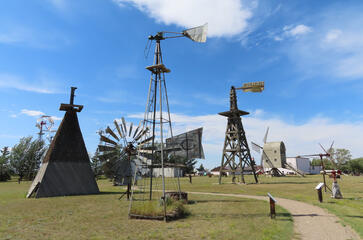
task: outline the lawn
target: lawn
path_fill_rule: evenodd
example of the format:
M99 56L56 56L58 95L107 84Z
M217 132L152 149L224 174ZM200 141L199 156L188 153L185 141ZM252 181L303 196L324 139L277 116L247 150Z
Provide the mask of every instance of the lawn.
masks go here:
M344 199L332 199L329 192L323 194L323 203L319 203L315 186L323 180L321 175L309 175L304 178L298 176L278 177L273 178L264 176L259 176L259 184L231 184L231 178L222 178L222 185L218 185L218 177L194 177L191 185L186 178L182 179L183 190L190 191L212 192L221 193L234 193L254 195L267 195L267 192L271 193L273 196L297 200L313 204L326 209L340 218L343 225L345 224L349 225L358 232L363 239L363 176L344 176L338 180ZM246 183L254 183L252 176L247 176ZM327 184L331 189L332 179L327 178Z
M240 239L243 235L243 239L291 239L293 235L293 222L290 214L280 207L276 208L278 213L276 220L271 220L268 215L269 207L266 202L240 198L192 195L188 198L194 202L186 206L190 213L189 217L166 223L162 221L140 220L130 220L127 215L128 203L125 199L118 200L122 190L120 187L113 187L107 180L99 180L98 185L103 194L83 196L60 197L37 199L24 199L31 182L23 182L19 185L16 181L0 183L0 239L222 239ZM211 184L217 179L201 178L194 178L192 186L186 179L182 179L182 187L203 190L206 185L219 191L221 186ZM231 187L238 192L238 185L225 184L227 193Z

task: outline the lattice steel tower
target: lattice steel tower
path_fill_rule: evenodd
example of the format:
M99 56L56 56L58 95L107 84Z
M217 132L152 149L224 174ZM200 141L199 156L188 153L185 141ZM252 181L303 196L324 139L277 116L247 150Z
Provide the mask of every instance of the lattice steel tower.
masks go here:
M251 167L254 177L256 184L258 181L255 170L255 163L251 156L250 151L243 126L241 116L250 114L249 113L238 109L237 104L236 88L232 85L230 92L230 110L228 111L219 113L219 114L228 118L228 121L225 136L222 159L221 162L219 180L219 185L221 182L222 174L226 171L225 168L228 165L231 169L233 177L233 183L235 179L235 174L240 167L241 179L244 184L245 182L244 176L243 172L246 165ZM242 87L237 89L241 89L245 91L259 92L263 90L263 82L259 82L255 83L250 83L246 84Z

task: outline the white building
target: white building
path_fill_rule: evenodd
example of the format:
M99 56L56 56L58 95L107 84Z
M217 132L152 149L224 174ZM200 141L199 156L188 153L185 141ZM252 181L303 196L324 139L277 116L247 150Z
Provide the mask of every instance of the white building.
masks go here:
M293 167L293 168L297 169L302 172L306 174L319 174L321 169L321 166L312 166L309 158L297 157L288 157L290 158L286 158L287 163Z
M183 176L183 172L182 169L178 168L169 167L165 167L164 170L164 176L167 177L181 177ZM153 171L153 176L156 177L161 177L162 175L162 168L154 168Z

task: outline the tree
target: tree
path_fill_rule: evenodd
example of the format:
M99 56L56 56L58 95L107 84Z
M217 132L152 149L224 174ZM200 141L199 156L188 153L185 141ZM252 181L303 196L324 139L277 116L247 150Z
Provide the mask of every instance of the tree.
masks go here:
M202 163L199 168L196 169L200 172L206 171L205 170L205 169Z
M330 162L332 161L326 158L323 158L323 162L325 169L335 169L335 167L334 167L332 162ZM320 158L318 159L313 159L311 163L312 166L321 166L321 160Z
M4 149L0 150L1 154L0 159L0 181L6 181L11 179L11 177L10 173L11 173L9 161L10 156L9 158L10 153L9 152L8 147L4 147L2 148Z
M19 182L24 179L28 180L32 180L35 176L40 166L41 161L43 156L47 149L44 140L33 140L31 136L27 137L21 138L19 143L14 146L11 150L10 157L10 164L12 168L13 172L19 176Z
M359 158L351 160L348 163L349 169L352 174L357 175L363 173L363 158Z
M185 170L185 174L190 174L194 173L194 166L197 162L197 160L195 159L188 159L190 160L186 160L184 164L186 165Z
M335 162L337 164L339 168L343 165L347 163L347 162L351 160L352 156L349 150L341 148L342 149L333 149L332 157Z
M91 167L93 171L95 178L98 179L98 177L102 175L103 171L102 170L102 162L100 158L99 150L97 149L93 157L91 157Z

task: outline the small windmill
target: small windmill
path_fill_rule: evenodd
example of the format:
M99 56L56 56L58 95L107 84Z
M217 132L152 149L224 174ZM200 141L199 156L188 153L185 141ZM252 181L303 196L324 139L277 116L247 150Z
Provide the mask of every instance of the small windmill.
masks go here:
M285 175L278 169L283 168L288 169L293 171L300 176L305 177L304 173L288 164L286 158L286 148L284 142L280 141L274 142L267 142L267 139L269 131L269 126L266 131L265 135L263 139L263 147L251 141L252 149L260 154L262 149L261 162L261 166L265 169L270 167L270 174L273 176L281 176Z
M52 129L54 125L54 121L52 117L47 115L42 115L41 117L37 119L36 126L39 130L38 136L39 134L39 140L42 140L42 136L47 132L50 133L55 131L51 130Z
M307 157L314 157L318 156L320 159L322 170L321 172L323 176L324 186L325 192L327 191L327 187L330 192L332 192L332 196L335 198L342 198L342 194L341 194L339 186L336 179L341 173L341 171L337 169L338 170L327 170L325 169L325 165L323 159L323 157L325 157L332 163L335 168L337 168L337 165L334 160L333 160L330 152L333 148L334 140L327 151L319 142L319 145L325 153L312 154L308 155L300 155L299 158L300 156ZM328 172L328 174L330 173L334 180L333 179L332 189L329 188L326 183L326 177L325 177Z
M123 116L120 123L114 120L114 125L112 129L108 126L104 131L99 131L101 145L98 145L98 149L100 153L100 158L108 169L110 169L113 175L114 185L127 185L127 191L119 198L121 198L126 194L128 200L131 195L131 190L132 180L137 167L140 167L141 162L135 159L137 152L136 150L142 146L152 141L153 137L147 138L141 141L141 138L147 133L149 129L141 129L142 125L142 121L141 120L138 126L133 128L133 123L127 124Z
M265 150L265 146L267 142L267 138L269 130L269 126L266 131L265 135L263 139L264 146L263 147L251 141L251 145L253 150L258 153L261 153L261 149L262 151L261 160L260 164L264 169L268 167L267 166L270 168L270 172L271 176L282 176L284 175L274 164L266 153ZM285 158L285 163L286 161L286 156Z

